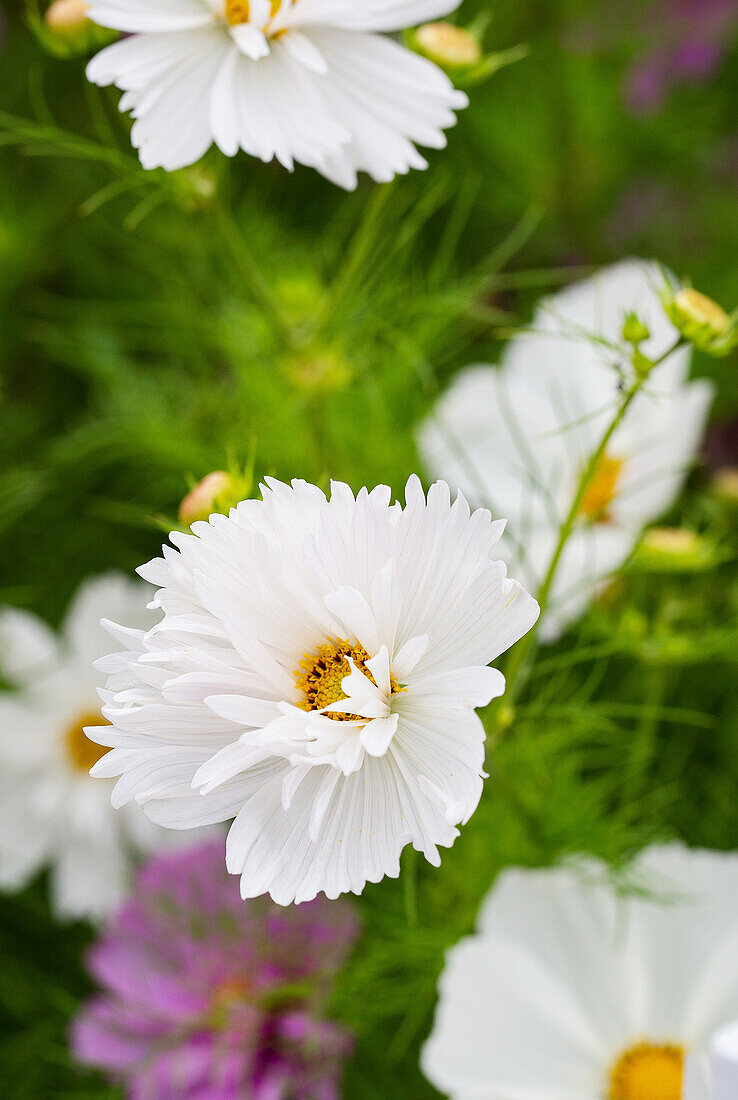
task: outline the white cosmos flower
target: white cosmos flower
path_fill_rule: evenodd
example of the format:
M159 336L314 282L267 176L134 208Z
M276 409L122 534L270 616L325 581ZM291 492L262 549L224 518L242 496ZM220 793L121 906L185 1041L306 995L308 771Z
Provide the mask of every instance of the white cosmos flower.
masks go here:
M214 142L225 155L233 156L240 148L266 162L275 158L291 170L295 161L314 168L342 187L354 188L358 171L367 171L376 181L389 181L397 174L427 165L413 143L439 149L445 145L444 130L455 123L454 110L466 107L467 99L435 65L382 34L450 13L461 0L90 0L90 17L99 24L133 35L103 50L88 66L88 79L100 85L115 84L125 92L120 107L134 116L133 140L145 168L177 169L196 162Z
M650 895L619 898L604 882L606 869L590 862L577 869L504 872L483 905L477 934L462 941L447 956L433 1030L420 1057L425 1074L439 1089L456 1100L681 1100L686 1059L699 1059L715 1029L733 1020L738 1012L738 855L688 850L677 844L649 850L637 861L638 878Z
M110 639L99 625L103 611L133 618L141 624L154 621L143 605L145 586L114 573L85 582L75 596L60 635L30 613L8 608L0 613L0 667L5 678L16 684L19 690L0 693L0 885L8 890L22 887L41 867L50 867L54 907L61 915L101 917L113 908L125 893L131 853L165 841L168 834L152 825L135 805L122 814L115 814L110 805L110 784L93 781L88 772L102 751L84 736L83 726L100 721L99 678L92 663L111 648Z
M136 797L154 821L179 830L236 817L226 845L229 871L241 875L244 898L268 892L280 904L362 890L366 882L398 875L400 850L409 842L437 865L437 846L450 846L477 805L482 787L484 729L474 710L504 692L504 677L488 665L524 634L537 618L538 606L492 555L504 525L482 509L472 514L463 496L452 503L446 484L433 485L426 500L417 477L409 479L405 507L392 503L388 486L353 495L347 484L334 483L329 501L317 487L297 480L289 486L269 478L261 500L246 500L229 514L194 524L190 535L172 534L175 545L139 572L159 588L153 605L163 610L163 619L147 634L111 626L127 650L98 665L110 673L104 716L113 724L89 734L114 749L93 770L101 776L121 775L113 795L116 806Z
M625 316L632 309L647 323L652 335L641 350L655 359L673 345L678 334L664 314L656 289L664 280L655 264L627 260L557 294L537 309L532 331L511 341L499 369L483 366L471 368L456 379L419 432L419 447L430 471L462 489L472 501L508 517L514 537L503 544L511 568L533 592L537 592L550 564L561 526L572 505L584 467L597 446L617 407L619 380L616 354L586 337L592 333L618 344ZM685 347L657 368L616 432L583 501L580 516L565 551L541 625L541 637L552 641L583 612L600 585L627 560L643 527L659 518L674 502L700 446L714 388L706 380L688 383L690 352Z

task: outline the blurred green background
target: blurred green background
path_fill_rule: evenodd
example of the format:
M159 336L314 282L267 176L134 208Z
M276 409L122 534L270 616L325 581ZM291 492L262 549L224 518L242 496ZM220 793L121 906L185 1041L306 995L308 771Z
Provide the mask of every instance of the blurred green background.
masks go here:
M458 22L490 10L489 49L528 43L529 55L475 89L445 152L432 153L429 172L346 196L313 173L209 155L199 168L169 177L139 171L113 92L86 85L83 62L45 56L23 21L21 3L7 3L0 59L0 520L0 598L57 621L82 577L112 567L131 570L158 551L162 532L151 517L173 517L190 479L254 455L257 474L401 486L417 465L412 429L455 370L474 360L491 361L539 295L594 267L629 255L654 256L731 309L738 303L738 126L737 13L725 19L707 66L674 51L694 35L685 12L708 18L706 0L503 0L461 5ZM576 637L543 654L511 735L503 740L482 806L440 871L420 871L418 928L407 926L402 880L368 888L360 903L368 934L337 995L336 1010L359 1031L359 1053L347 1076L346 1096L431 1096L416 1068L418 1044L427 1028L443 949L472 925L476 905L498 867L511 862L540 863L585 847L616 862L650 838L675 832L696 843L735 847L738 699L727 668L735 662L738 585L732 561L700 578L628 579L611 606L595 610ZM79 1075L65 1054L65 1023L86 986L78 957L89 930L52 925L43 882L0 905L0 1051L15 1096L102 1096L111 1093L94 1075ZM732 360L695 360L695 370L719 383L709 453L738 466L738 373ZM735 543L735 519L716 513L702 469L678 515ZM264 309L253 283L252 253L259 261L279 323ZM610 657L593 665L586 654L605 639ZM644 92L642 78L665 68L668 75Z

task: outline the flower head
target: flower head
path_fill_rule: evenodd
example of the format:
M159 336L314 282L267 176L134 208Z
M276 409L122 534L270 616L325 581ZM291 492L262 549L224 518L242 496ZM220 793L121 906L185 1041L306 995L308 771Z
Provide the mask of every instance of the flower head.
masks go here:
M90 0L91 16L98 23L132 35L99 54L88 67L88 79L102 85L115 84L124 91L121 108L134 114L133 141L146 168L176 169L196 162L214 142L229 157L240 149L267 162L275 158L290 170L295 162L312 167L343 187L354 188L360 170L381 182L426 164L414 144L440 148L445 144L444 130L455 123L454 110L465 107L467 100L438 68L380 32L400 30L410 22L445 14L457 7L459 0L369 0L358 5L354 0L125 0Z
M262 900L244 906L224 866L220 844L210 843L152 860L141 870L132 900L122 907L89 955L90 970L103 990L84 1007L72 1028L72 1046L80 1060L103 1069L113 1081L124 1084L132 1100L194 1100L206 1096L226 1100L248 1096L256 1100L332 1100L337 1097L342 1063L351 1048L350 1036L319 1013L335 975L357 935L357 927L349 906L316 901L285 912Z
M738 856L688 850L677 844L647 851L636 864L639 885L652 893L620 899L604 884L605 868L589 863L580 868L505 872L483 905L477 934L461 942L448 954L433 1031L423 1051L422 1065L431 1082L453 1098L485 1096L524 1100L681 1100L685 1069L706 1050L714 1030L738 1015Z
M657 289L663 279L657 266L628 260L554 296L537 310L531 332L511 341L500 369L476 367L459 376L420 431L419 446L431 472L460 487L475 503L489 506L509 517L514 541L506 536L505 551L528 587L537 592L551 562L563 522L573 506L584 469L617 408L623 367L632 356L632 348L620 351L624 325L635 310L639 319L639 344L650 363L666 352L678 336L664 315ZM585 491L573 531L564 551L541 627L542 638L553 640L582 613L600 586L628 558L643 527L657 520L673 503L699 448L713 391L708 381L687 382L690 351L681 347L653 372L612 438Z
M59 637L34 615L8 608L0 613L0 670L20 690L0 693L0 884L6 888L20 888L42 867L50 865L53 903L62 915L100 917L120 901L127 887L127 872L132 853L168 839L165 832L152 826L136 806L129 806L123 815L115 814L110 807L110 784L92 781L88 772L106 751L85 737L84 726L101 722L99 680L91 663L110 649L110 639L99 626L102 610L113 611L141 625L152 622L143 602L144 585L113 573L86 582L76 594Z
M289 486L269 478L261 500L245 500L229 514L193 526L192 535L172 534L175 547L139 571L159 589L154 601L164 617L147 633L110 626L127 649L98 665L110 674L103 715L110 724L88 732L97 741L114 749L95 766L94 774L121 777L113 794L116 806L136 798L155 821L178 830L235 817L226 849L229 870L241 875L244 898L268 892L282 904L363 889L365 882L399 874L399 855L408 842L438 864L438 845L450 846L476 807L482 789L484 729L474 710L504 692L504 677L488 665L525 633L537 618L538 606L492 555L504 526L482 509L472 514L462 495L453 504L446 484L433 485L426 500L418 479L409 479L405 507L393 503L386 485L354 495L346 484L334 483L330 500L316 487L297 480Z

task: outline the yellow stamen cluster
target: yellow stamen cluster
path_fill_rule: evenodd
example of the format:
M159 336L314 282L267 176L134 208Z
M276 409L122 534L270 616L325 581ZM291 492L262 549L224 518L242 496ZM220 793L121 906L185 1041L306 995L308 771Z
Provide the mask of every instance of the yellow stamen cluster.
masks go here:
M342 680L351 673L348 657L352 660L355 666L374 683L374 679L366 663L370 655L360 643L352 643L338 638L334 643L325 644L318 647L317 654L305 653L294 675L297 688L305 697L296 706L306 711L320 710L333 703L347 698L342 686ZM340 713L330 713L326 716L334 720L349 721L361 720L360 716ZM401 690L399 684L391 677L391 689L394 694Z
M608 1100L681 1100L684 1064L684 1052L682 1046L670 1044L655 1045L647 1042L642 1042L631 1048L619 1059L612 1071Z
M624 463L622 459L603 455L598 464L586 490L580 506L579 514L592 522L605 522L608 518L609 509L616 494Z
M227 22L232 26L243 24L249 22L250 16L250 7L249 0L225 0L225 14ZM283 0L271 0L271 17L274 18L279 11Z
M95 712L89 712L79 716L72 724L65 734L64 743L68 759L75 769L87 773L109 751L107 747L99 745L89 739L84 732L84 728L88 726L98 726L107 724L100 714Z

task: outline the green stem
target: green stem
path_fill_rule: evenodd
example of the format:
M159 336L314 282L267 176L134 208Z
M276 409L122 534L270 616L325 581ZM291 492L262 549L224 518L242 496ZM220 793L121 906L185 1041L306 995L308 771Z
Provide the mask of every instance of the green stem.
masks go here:
M654 362L648 374L639 375L626 392L614 417L603 434L597 447L590 457L584 469L572 504L560 530L558 541L538 595L540 614L538 622L521 641L514 650L506 671L507 689L503 701L508 707L516 701L526 681L526 673L529 667L537 635L537 629L545 613L560 562L579 515L585 496L600 463L614 434L622 422L635 399L642 390L653 371L679 348L683 342L681 338Z
M378 186L366 206L365 213L354 236L346 258L335 279L327 296L325 307L321 321L324 324L333 319L351 288L356 276L362 269L375 243L383 212L390 196L394 189L391 183Z
M662 716L662 708L668 685L667 670L663 664L657 664L649 670L642 712L634 740L634 749L627 768L624 785L626 800L633 801L639 796L644 778L656 755L655 749L657 733Z
M216 209L216 218L221 237L232 257L239 276L250 293L253 301L260 307L273 325L276 332L285 345L290 346L292 342L292 334L289 326L283 317L277 301L233 215L222 203L218 203Z
M406 920L409 928L417 928L418 924L417 881L418 853L410 844L405 850L403 857L404 866L402 878Z

